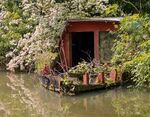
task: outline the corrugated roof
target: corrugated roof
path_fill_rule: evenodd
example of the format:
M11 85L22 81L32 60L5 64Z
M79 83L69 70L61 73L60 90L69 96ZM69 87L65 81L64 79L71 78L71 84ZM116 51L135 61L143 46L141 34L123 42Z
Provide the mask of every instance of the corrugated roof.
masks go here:
M120 17L113 17L115 18L111 17L107 17L109 18L92 18L78 19L69 19L68 22L110 22L115 21L116 22L120 22L120 20L124 18Z

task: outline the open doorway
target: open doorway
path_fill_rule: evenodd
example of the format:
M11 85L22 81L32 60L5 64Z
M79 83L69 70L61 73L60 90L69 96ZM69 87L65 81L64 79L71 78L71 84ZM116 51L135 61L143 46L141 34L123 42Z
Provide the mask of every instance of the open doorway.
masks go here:
M91 62L89 61L93 60L94 56L94 32L73 32L71 33L72 45L72 66L74 66L78 64L80 62L84 60L88 62Z

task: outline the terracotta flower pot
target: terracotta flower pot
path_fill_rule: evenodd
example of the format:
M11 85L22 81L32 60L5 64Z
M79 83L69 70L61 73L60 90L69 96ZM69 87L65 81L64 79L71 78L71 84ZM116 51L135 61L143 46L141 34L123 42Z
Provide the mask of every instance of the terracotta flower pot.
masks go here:
M85 85L89 85L89 73L86 72L83 76L83 84Z
M104 74L104 72L100 72L100 74L99 72L96 78L96 83L105 83Z
M116 82L117 80L117 74L118 76L117 71L116 69L113 69L110 73L109 75L112 80Z

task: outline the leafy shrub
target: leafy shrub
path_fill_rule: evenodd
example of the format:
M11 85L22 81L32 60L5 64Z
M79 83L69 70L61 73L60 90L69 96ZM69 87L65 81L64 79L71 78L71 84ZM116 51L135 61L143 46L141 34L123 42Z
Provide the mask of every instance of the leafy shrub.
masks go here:
M150 80L150 72L149 74L150 68L150 53L146 54L145 54L138 56L140 57L137 57L131 61L126 63L125 66L126 71L130 71L130 72L132 75L133 76L132 79L136 84L136 86L140 87L146 85L149 87L150 85L149 86Z
M112 16L116 17L119 16L123 16L124 14L117 4L111 4L113 5L109 5L105 10L104 14L107 16Z
M36 55L35 59L36 57L36 64L35 62L36 66L36 69L39 70L43 69L45 64L47 64L52 67L53 67L53 66L56 61L56 59L58 55L57 53L47 52L46 52Z
M71 68L70 70L69 68L68 74L72 76L82 76L85 72L89 72L91 67L90 68L90 63L88 63L85 61L78 63L78 65L76 65L76 66Z
M120 28L118 32L118 39L117 39L113 49L114 53L112 61L114 62L121 61L124 67L124 72L127 72L131 74L130 76L132 76L132 80L136 83L136 86L142 86L146 83L149 84L150 82L150 40L150 17L147 16L143 17L137 14L136 15L125 17L121 22Z

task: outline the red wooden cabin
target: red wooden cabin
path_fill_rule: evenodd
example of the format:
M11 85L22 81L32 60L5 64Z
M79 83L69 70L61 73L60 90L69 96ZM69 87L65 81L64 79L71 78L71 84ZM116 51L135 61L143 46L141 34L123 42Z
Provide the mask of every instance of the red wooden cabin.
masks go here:
M113 44L114 35L111 32L110 34L110 30L112 32L116 31L118 27L117 26L119 23L121 19L121 18L91 18L89 19L72 19L68 20L65 28L62 35L60 43L61 62L64 67L71 67L76 65L83 60L87 61L91 61L94 60L97 62L106 62L110 60L111 56L111 48Z

